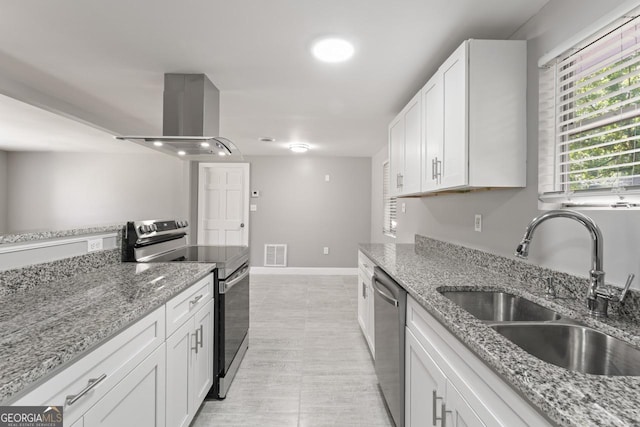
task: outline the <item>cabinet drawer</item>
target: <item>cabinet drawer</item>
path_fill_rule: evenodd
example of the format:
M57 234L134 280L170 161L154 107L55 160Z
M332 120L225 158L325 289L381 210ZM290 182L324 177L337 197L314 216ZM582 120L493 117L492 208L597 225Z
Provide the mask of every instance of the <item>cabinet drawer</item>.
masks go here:
M165 307L162 306L125 330L72 364L15 402L17 406L33 405L48 406L64 406L64 425L71 425L81 417L84 413L121 380L136 366L165 341ZM77 400L71 403L68 396L76 396Z
M361 271L365 277L371 278L373 275L373 269L375 264L362 252L360 250L358 253L358 266Z
M210 274L193 285L170 300L166 305L167 316L166 321L167 336L169 336L202 307L206 305L213 297L213 274Z

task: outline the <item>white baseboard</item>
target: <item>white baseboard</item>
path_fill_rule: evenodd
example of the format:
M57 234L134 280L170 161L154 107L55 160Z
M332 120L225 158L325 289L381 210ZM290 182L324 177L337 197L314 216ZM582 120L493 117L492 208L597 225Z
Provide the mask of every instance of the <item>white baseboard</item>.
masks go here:
M251 274L260 275L358 275L358 267L350 268L324 268L302 267L260 267L252 266L250 272Z

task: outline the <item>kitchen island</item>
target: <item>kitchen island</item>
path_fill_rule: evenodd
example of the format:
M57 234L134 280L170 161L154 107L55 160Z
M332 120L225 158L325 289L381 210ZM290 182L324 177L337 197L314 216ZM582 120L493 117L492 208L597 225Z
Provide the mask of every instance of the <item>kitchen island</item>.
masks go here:
M54 375L81 358L150 313L162 306L171 298L211 273L216 264L204 263L116 263L57 282L43 283L26 290L3 296L0 318L0 401L4 405L10 404Z

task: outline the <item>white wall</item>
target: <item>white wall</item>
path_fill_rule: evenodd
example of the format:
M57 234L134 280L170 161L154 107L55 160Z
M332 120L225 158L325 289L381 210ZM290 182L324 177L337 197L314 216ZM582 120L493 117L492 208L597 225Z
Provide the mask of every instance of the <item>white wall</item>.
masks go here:
M398 213L398 242L412 242L416 233L511 257L529 221L541 212L537 208L538 71L537 66L538 58L615 7L626 2L622 0L551 0L542 10L516 33L513 39L528 39L528 89L527 112L528 125L527 138L527 187L523 189L500 190L414 199L400 199L398 203L406 202L406 214ZM531 245L530 262L554 269L586 277L590 266L590 240L587 232L579 223L566 219L557 219L546 223L538 229ZM608 281L619 285L623 284L628 273L640 274L640 252L637 248L640 241L640 211L584 211L601 226L604 236L604 265ZM483 231L479 233L473 231L475 213L483 214ZM374 176L373 194L379 191L382 181ZM381 211L379 207L374 210L372 225L377 228L376 212ZM372 229L372 241L375 234L378 230ZM634 286L640 290L640 280Z
M7 187L8 189L7 180L7 153L0 150L0 234L6 234L7 220L7 212L8 214L7 205Z
M245 160L251 163L251 190L260 190L260 198L250 198L250 203L257 205L257 211L250 213L250 231L251 265L262 266L264 262L264 243L284 243L288 245L288 267L357 267L357 244L369 241L371 226L371 163L369 158L290 156L245 156ZM324 246L329 247L329 255L323 255ZM325 175L330 175L330 182L325 182Z
M184 169L188 163L160 153L151 152L143 154L110 154L42 152L11 152L7 153L8 173L8 206L7 231L14 232L37 230L81 228L87 226L123 223L128 220L155 218L186 218L188 211Z

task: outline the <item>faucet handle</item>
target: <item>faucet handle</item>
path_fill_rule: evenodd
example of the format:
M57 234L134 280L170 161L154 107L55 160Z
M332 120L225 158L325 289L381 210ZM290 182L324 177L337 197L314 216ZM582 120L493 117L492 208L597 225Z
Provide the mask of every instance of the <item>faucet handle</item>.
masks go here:
M623 304L631 284L633 281L635 276L632 272L628 277L624 287L621 293L620 292L619 301L619 302Z
M627 280L623 289L616 288L608 286L604 288L598 288L596 291L596 295L607 300L616 302L623 303L625 299L631 284L635 276L633 273L628 276Z

